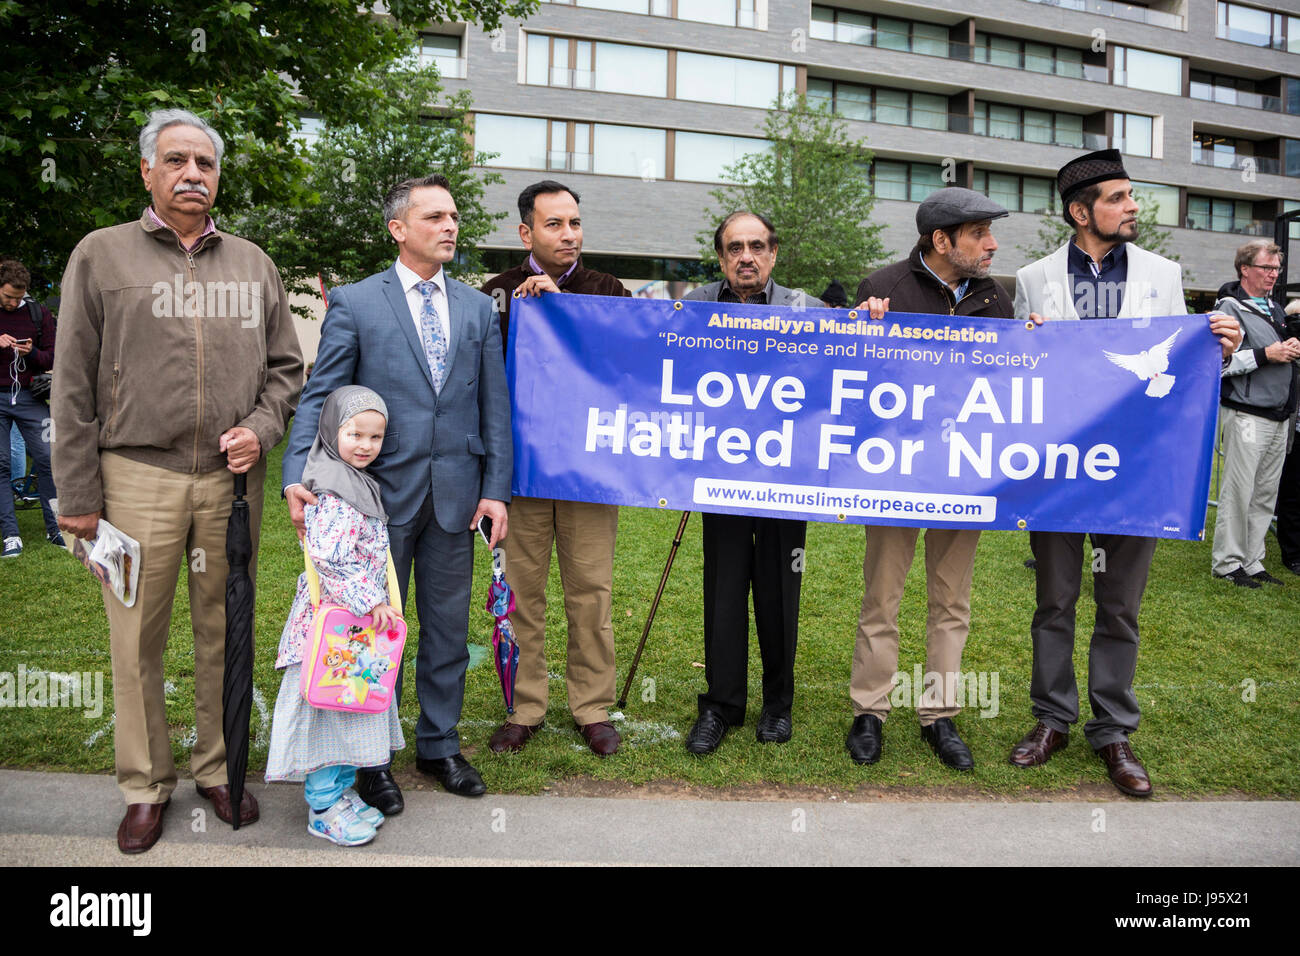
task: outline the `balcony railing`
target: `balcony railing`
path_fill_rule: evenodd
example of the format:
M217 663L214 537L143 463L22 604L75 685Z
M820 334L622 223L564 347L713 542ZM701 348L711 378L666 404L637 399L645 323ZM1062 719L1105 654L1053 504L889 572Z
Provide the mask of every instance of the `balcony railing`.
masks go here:
M1183 20L1181 16L1137 5L1114 2L1110 0L1029 0L1031 2L1128 20L1165 28L1181 30L1185 29Z
M1232 233L1245 235L1273 237L1275 223L1271 220L1244 220L1218 216L1196 217L1189 215L1184 222L1185 228L1197 230Z
M1281 174L1281 165L1279 160L1275 158L1246 155L1219 151L1208 150L1193 146L1191 160L1192 164L1211 166L1218 168L1240 170L1276 175Z
M1283 51L1288 49L1286 39L1267 34L1261 34L1220 23L1216 26L1216 34L1218 38L1264 48L1270 48Z
M1237 90L1233 88L1192 81L1190 85L1190 96L1197 99L1229 105L1279 112L1283 112L1283 103L1280 97Z

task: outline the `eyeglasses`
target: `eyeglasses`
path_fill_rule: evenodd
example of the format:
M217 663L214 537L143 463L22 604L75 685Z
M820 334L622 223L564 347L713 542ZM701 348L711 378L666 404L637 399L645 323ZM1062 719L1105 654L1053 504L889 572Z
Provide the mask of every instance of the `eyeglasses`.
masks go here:
M1275 265L1267 265L1251 264L1251 267L1267 273L1280 273L1282 267Z

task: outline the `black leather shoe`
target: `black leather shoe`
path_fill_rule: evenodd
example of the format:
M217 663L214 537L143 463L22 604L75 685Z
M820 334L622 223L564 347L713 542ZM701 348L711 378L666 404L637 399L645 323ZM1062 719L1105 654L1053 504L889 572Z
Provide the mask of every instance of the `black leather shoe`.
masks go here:
M450 757L438 759L417 758L416 764L419 771L434 776L446 791L462 796L477 797L486 793L486 787L480 775L460 753Z
M404 801L401 791L387 768L377 770L358 770L356 777L355 788L359 796L369 805L380 811L386 817L400 814L404 808Z
M1251 589L1257 589L1262 587L1262 584L1255 580L1245 572L1243 568L1239 567L1225 574L1214 573L1214 577L1232 581L1236 586Z
M959 735L952 720L948 718L939 718L930 725L921 727L921 736L931 747L944 765L957 771L968 771L973 769L973 758L968 748Z
M846 746L853 760L860 764L875 764L881 756L883 722L876 716L869 714L862 714L855 718L846 740Z
M1300 561L1293 561L1284 564L1287 570L1293 574L1300 576Z
M715 711L705 710L699 717L688 733L685 744L687 751L697 755L706 755L715 751L720 744L730 725Z
M789 713L765 712L761 714L756 727L756 740L761 743L783 743L789 741L792 735L792 722Z
M1285 583L1265 570L1262 570L1250 576L1251 579L1257 582L1282 586Z

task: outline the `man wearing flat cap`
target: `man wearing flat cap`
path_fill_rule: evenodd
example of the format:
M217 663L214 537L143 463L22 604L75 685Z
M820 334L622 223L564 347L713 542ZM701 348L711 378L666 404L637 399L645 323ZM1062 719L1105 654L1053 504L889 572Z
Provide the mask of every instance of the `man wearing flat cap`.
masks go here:
M1136 319L1113 327L1120 338L1150 317L1186 314L1180 265L1136 246L1138 206L1118 149L1089 153L1063 166L1056 177L1064 218L1076 233L1061 249L1018 270L1015 304L1016 319L1055 320ZM1084 728L1085 737L1106 765L1112 782L1125 794L1145 798L1153 792L1149 776L1127 741L1139 724L1139 704L1132 688L1139 640L1138 614L1156 543L1155 538L1090 533L1092 546L1106 558L1094 573L1096 616L1089 657L1089 697L1093 715ZM1033 659L1030 694L1036 725L1012 751L1010 762L1023 768L1042 764L1067 743L1069 726L1077 721L1079 707L1073 660L1076 603L1080 592L1083 555L1083 533L1031 532L1030 543L1036 561L1037 607L1032 623ZM1225 359L1233 353L1242 336L1236 321L1220 313L1210 316L1210 328L1219 338Z
M1009 215L1007 210L978 192L950 186L931 194L917 209L918 242L908 258L871 274L857 289L858 308L879 320L887 310L1012 319L1011 300L989 273L998 244L992 233L992 221ZM849 689L856 717L845 743L852 758L860 764L874 764L881 754L883 723L890 710L890 697L899 657L898 612L920 527L869 526L865 527L864 588ZM924 530L928 608L926 635L926 673L941 675L938 684L927 686L916 704L922 735L945 765L956 770L972 770L973 759L951 719L957 714L956 681L969 628L971 583L979 529L928 528Z

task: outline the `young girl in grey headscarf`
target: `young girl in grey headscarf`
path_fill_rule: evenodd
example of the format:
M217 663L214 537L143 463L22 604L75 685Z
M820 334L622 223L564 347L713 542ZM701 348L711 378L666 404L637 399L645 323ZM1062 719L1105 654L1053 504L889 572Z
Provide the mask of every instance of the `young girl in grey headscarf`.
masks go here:
M377 393L359 386L346 386L331 393L323 403L316 437L304 467L302 484L316 496L318 504L306 506L305 547L320 580L320 601L342 605L360 618L372 614L377 634L389 629L402 612L388 604L387 581L388 534L378 484L364 469L380 454L387 418L386 404ZM313 609L305 573L300 575L295 600L282 634L276 665L284 674L275 709L266 780L304 780L308 812L308 833L348 847L369 842L385 817L362 800L353 786L358 767L385 765L404 742L394 700L386 712L373 714L317 709L305 701L301 691L302 660L312 632Z

